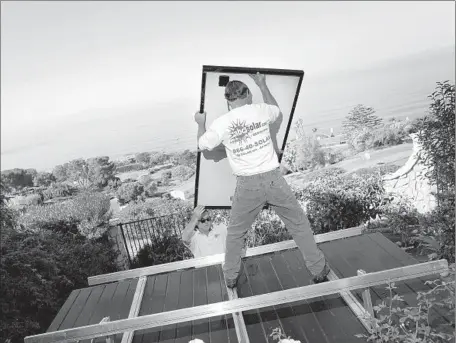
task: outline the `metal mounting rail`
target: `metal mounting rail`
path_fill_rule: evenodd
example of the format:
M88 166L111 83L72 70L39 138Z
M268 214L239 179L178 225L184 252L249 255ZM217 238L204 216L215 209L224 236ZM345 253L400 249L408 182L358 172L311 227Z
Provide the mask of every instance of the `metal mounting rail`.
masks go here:
M311 298L366 288L390 282L395 282L403 280L417 278L433 274L448 275L449 269L447 260L440 260L406 266L342 279L259 295L189 308L124 319L106 323L92 325L25 337L25 343L44 343L59 342L64 343L138 330L202 319L255 309L289 303Z
M88 277L88 284L90 286L127 279L169 272L191 268L201 268L213 265L220 264L224 261L224 253L204 257L196 258L152 266L117 272ZM285 241L247 249L245 257L255 256L273 252L295 248L296 244L293 239ZM356 236L361 235L363 230L360 226L353 228L340 230L314 236L316 243L320 243Z

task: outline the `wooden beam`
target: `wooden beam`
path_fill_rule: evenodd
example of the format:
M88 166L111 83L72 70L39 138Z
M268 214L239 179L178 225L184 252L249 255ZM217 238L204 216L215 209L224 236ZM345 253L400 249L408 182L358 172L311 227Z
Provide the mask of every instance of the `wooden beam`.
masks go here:
M238 341L240 343L250 343L249 337L247 331L242 312L235 312L232 314ZM238 295L236 287L232 289L228 287L226 287L228 294L230 300L233 300L238 299Z
M427 275L448 273L448 262L443 260L429 262L406 266L342 279L259 295L189 308L165 312L125 319L107 323L92 325L25 337L24 343L49 343L54 342L67 343L79 340L121 333L128 331L140 330L179 323L225 315L228 314L279 305L332 294L370 287L386 283L422 277Z
M134 318L138 316L140 309L147 280L147 276L143 276L139 278L136 288L129 314L128 318ZM133 339L134 333L134 331L126 331L128 332L124 332L121 343L131 343Z
M196 258L147 267L94 276L88 277L88 282L89 286L118 281L126 279L169 272L183 269L194 268L200 268L223 263L225 254L216 254L211 256ZM247 249L246 253L246 257L255 256L273 252L295 248L296 245L293 239L285 241ZM358 227L331 232L314 236L317 243L321 243L355 236L362 234L362 227Z

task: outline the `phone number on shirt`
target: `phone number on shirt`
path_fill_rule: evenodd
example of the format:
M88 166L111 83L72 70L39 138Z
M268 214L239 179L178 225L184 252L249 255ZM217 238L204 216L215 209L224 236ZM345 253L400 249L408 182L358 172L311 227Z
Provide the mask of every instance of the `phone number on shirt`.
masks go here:
M271 138L270 136L266 136L268 137L259 140L255 142L244 147L236 148L238 149L233 149L233 153L240 153L245 151L250 150L255 147L257 147L271 140Z

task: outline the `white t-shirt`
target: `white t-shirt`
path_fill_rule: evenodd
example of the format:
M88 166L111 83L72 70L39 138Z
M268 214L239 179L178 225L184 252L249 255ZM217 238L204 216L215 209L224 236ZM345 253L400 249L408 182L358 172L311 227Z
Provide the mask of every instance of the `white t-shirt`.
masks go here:
M225 253L226 243L227 229L226 225L220 224L214 224L212 230L206 235L201 233L197 230L191 239L189 247L195 257L211 256L210 255Z
M253 175L269 171L279 167L278 159L271 138L270 129L269 124L273 123L278 117L280 113L280 109L276 106L263 103L257 104L246 105L234 109L214 121L204 135L201 136L198 143L201 150L211 150L223 143L226 149L228 160L235 175Z

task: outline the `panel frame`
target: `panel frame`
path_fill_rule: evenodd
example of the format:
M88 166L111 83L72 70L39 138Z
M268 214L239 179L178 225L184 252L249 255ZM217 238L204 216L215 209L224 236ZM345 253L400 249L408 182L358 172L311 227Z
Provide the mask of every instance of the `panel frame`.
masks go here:
M230 300L214 304L197 306L190 309L183 309L159 313L105 323L69 329L25 337L24 343L51 343L55 342L68 343L81 340L121 333L132 330L139 330L217 316L293 302L311 298L366 288L386 283L416 278L427 275L439 274L443 276L448 275L449 270L448 261L443 259L414 265L397 268L316 284L239 299Z
M223 263L225 254L223 253L209 256L196 258L175 262L134 269L88 277L88 282L89 286L118 281L128 279L175 271L183 269L194 268L200 268ZM295 248L296 244L293 239L281 242L250 248L246 250L246 257L254 256ZM317 244L360 235L363 233L363 226L351 228L315 235L314 237Z
M294 114L301 89L303 79L305 74L303 70L283 69L246 67L223 66L207 65L203 65L202 70L201 92L200 107L200 113L204 112L206 83L206 73L212 73L243 74L252 74L259 73L267 75L280 76L292 76L299 77L298 83L289 118L288 121L282 146L282 151L285 149ZM198 148L198 143L197 146L197 160L195 182L194 207L196 207L198 203L198 195L200 170L201 152ZM206 209L231 209L231 206L205 206ZM281 164L282 155L278 155L278 160Z

